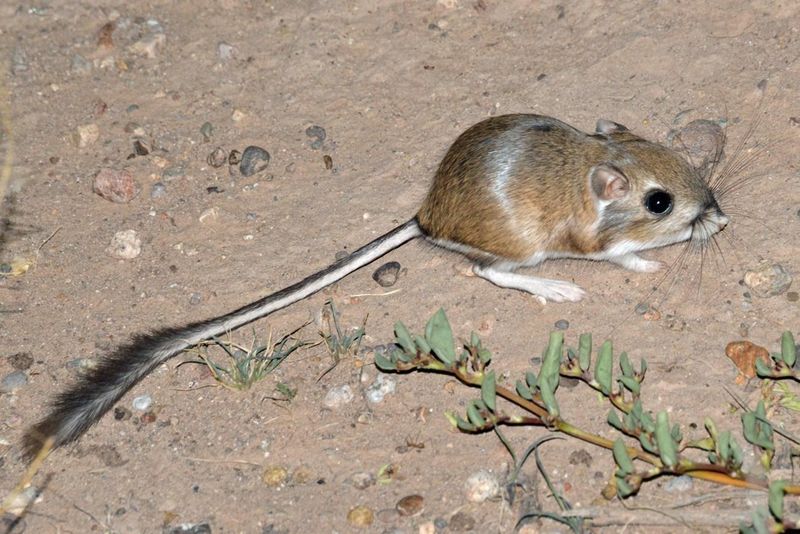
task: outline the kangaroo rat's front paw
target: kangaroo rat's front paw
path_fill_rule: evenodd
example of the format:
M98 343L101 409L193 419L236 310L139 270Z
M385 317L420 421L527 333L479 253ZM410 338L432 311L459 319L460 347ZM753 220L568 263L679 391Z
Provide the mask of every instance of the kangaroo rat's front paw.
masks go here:
M629 270L637 272L652 273L661 270L664 266L663 262L652 260L646 260L633 253L622 255L608 260L619 265Z

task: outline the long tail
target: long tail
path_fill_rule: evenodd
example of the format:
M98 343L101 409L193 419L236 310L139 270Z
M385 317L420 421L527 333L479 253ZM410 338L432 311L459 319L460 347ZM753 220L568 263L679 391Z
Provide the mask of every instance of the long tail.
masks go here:
M126 392L158 366L185 350L208 338L230 331L303 299L335 282L410 240L423 234L416 221L412 219L357 250L347 257L297 283L269 295L259 300L220 317L175 328L167 328L148 334L138 335L103 360L68 389L56 396L48 416L29 430L24 437L23 450L28 459L34 457L48 437L53 437L53 449L75 440L102 417Z

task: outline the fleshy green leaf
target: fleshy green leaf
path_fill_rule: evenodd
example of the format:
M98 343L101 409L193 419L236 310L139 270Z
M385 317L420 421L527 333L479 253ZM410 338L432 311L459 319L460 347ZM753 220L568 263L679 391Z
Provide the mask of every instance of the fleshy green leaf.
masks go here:
M374 363L380 370L385 371L392 371L396 370L396 365L389 359L385 357L377 351L374 355Z
M731 439L731 435L730 431L723 431L719 436L717 449L722 462L728 463L731 453L730 445Z
M494 412L496 405L496 376L494 371L492 371L487 374L485 374L481 385L481 398L490 411Z
M634 376L634 371L626 352L622 352L619 357L620 359L620 368L623 374L623 376L630 377Z
M617 413L614 409L611 409L608 414L607 418L607 422L613 427L623 432L625 429Z
M459 430L466 432L473 432L477 429L474 426L459 416L456 416L456 425Z
M422 352L426 354L431 354L431 348L427 341L422 336L418 335L413 335L413 340L417 348Z
M552 386L549 378L540 375L539 380L539 390L542 400L550 415L556 417L559 415L559 407L554 394L555 386ZM559 380L556 376L555 381Z
M631 495L635 492L634 488L626 482L624 478L620 477L616 477L615 480L617 492L618 495L623 498L627 497Z
M540 382L543 378L547 378L552 388L552 393L557 388L562 355L563 341L564 337L563 332L558 331L550 334L549 342L544 356L540 372Z
M677 464L677 447L672 437L667 412L661 411L656 415L655 438L661 460L665 465L671 468Z
M612 375L613 353L612 344L610 340L606 340L603 344L600 350L595 368L595 379L599 385L602 393L608 396L612 391Z
M530 388L520 380L517 380L516 385L516 391L520 396L529 401L533 401L533 397Z
M590 368L591 364L592 334L588 333L579 335L579 341L578 356L580 369L585 372Z
M784 362L787 366L791 368L794 366L796 359L796 345L792 334L790 331L786 331L782 334L781 343L781 355Z
M770 511L774 517L778 522L782 522L783 518L783 507L784 489L786 485L786 481L782 480L773 481L769 486L768 503Z
M525 374L527 385L532 389L537 387L537 378L536 374L531 371L527 371Z
M765 362L760 358L757 358L755 361L756 374L760 377L768 377L773 375L773 370L771 366Z
M704 425L707 431L712 438L716 440L718 435L717 429L715 424L711 418L707 417L704 420Z
M630 391L635 395L638 395L640 392L640 383L636 379L631 376L621 376L618 380L622 383L624 387Z
M483 427L486 423L485 419L481 416L477 401L472 400L467 407L467 415L470 422L476 427Z
M396 322L394 327L395 335L395 342L405 351L409 353L415 353L416 351L411 335L408 330L401 321Z
M621 438L618 438L614 443L612 452L616 463L623 475L627 475L634 472L634 468L632 460L629 455L626 446Z
M452 331L450 324L443 309L441 308L431 317L426 326L425 337L433 352L443 363L450 364L455 360L456 356L455 348Z

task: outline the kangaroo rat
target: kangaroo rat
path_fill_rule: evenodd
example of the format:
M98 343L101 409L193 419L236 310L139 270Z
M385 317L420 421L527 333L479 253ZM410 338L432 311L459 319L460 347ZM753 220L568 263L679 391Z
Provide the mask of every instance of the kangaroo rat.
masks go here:
M225 333L311 295L414 238L424 236L439 246L463 253L474 261L474 273L499 286L517 289L555 301L578 301L585 291L571 283L514 273L518 267L533 266L549 258L580 258L611 261L634 271L653 272L661 263L640 258L636 252L688 240L703 245L728 223L704 177L676 152L636 136L620 124L604 120L598 121L595 134L586 134L558 120L540 115L517 114L489 118L469 128L457 138L441 161L428 194L415 217L326 268L290 286L218 318L136 336L105 359L56 398L48 416L27 432L24 445L27 455L34 455L49 436L56 447L77 439L145 375L180 352L208 338Z

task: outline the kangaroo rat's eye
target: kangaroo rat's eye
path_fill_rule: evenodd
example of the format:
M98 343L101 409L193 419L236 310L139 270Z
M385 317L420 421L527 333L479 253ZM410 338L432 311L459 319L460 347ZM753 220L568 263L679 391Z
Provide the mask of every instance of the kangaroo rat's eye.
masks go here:
M646 194L644 200L645 206L649 212L658 215L664 215L670 212L673 205L672 196L664 190L655 190Z

